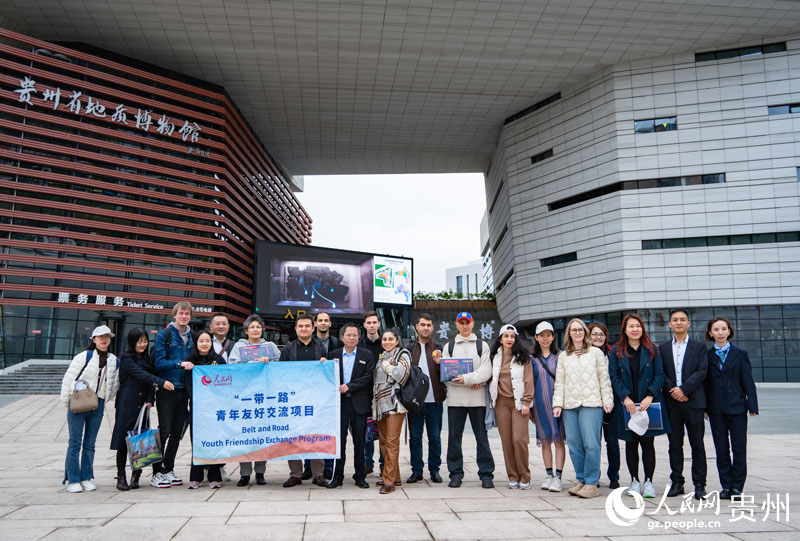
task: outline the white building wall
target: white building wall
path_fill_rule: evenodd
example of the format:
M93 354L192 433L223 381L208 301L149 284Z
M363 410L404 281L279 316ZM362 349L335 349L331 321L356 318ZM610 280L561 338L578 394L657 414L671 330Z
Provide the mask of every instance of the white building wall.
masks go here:
M458 279L461 278L461 288L460 292L464 294L473 294L482 292L482 277L483 269L481 260L474 260L463 266L449 268L445 269L446 279L446 291L459 292L458 283Z
M786 52L696 63L692 53L615 65L573 88L560 90L563 98L504 127L486 180L487 206L501 189L488 221L496 286L513 270L513 278L497 291L498 310L503 321L527 322L537 319L626 309L677 306L696 307L800 303L800 242L647 250L642 250L642 240L800 231L800 187L797 170L800 160L800 113L768 116L767 105L800 103L800 41L788 40ZM726 182L722 184L621 191L550 212L547 203L616 182L725 172ZM634 120L677 116L677 131L634 135ZM577 251L577 261L542 268L541 258ZM532 165L531 157L552 147L555 156Z

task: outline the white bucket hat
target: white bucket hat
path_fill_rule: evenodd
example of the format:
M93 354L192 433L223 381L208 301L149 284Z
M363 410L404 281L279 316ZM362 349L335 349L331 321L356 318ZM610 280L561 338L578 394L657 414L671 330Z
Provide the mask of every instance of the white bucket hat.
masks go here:
M102 325L97 327L92 331L91 338L108 334L111 338L115 336L109 327L105 325Z
M649 414L645 411L638 411L630 417L629 421L628 426L633 432L640 436L642 436L647 432L649 424Z

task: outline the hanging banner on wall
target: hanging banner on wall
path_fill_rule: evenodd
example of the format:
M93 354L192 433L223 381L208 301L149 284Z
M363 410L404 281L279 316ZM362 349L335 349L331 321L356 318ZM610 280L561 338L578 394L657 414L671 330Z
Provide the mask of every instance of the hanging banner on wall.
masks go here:
M310 361L255 363L224 365L196 366L193 371L192 423L193 463L199 465L232 462L244 462L270 460L338 458L340 454L339 427L340 423L339 372L333 359L324 362Z

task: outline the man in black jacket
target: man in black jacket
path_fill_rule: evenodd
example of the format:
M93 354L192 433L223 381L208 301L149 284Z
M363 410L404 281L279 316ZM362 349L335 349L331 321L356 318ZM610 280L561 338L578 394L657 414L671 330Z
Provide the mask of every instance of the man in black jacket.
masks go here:
M706 496L705 486L707 473L706 456L703 439L705 430L704 415L706 404L704 384L708 367L706 347L703 343L689 338L688 333L690 322L687 312L683 310L673 310L670 314L669 325L673 332L673 339L658 346L664 369L664 396L672 430L669 436L669 453L672 483L667 496L673 497L684 493L683 456L684 426L687 433L692 453L692 480L695 488L694 497L699 500Z
M379 317L376 311L368 311L365 315L363 325L365 333L359 342L358 346L370 351L373 355L376 364L382 352ZM374 472L374 460L375 442L371 441L365 444L365 473L368 474ZM383 457L381 453L379 462L382 469L383 463Z
M343 482L348 428L352 430L354 449L354 483L361 488L369 488L369 484L365 481L364 464L364 449L367 418L371 411L371 394L375 362L372 353L366 349L357 347L359 336L358 327L352 323L347 323L343 329L343 336L344 347L333 351L328 355L337 360L337 365L340 375L340 444L341 458L336 460L333 476L326 488L335 488L341 486Z
M325 353L327 357L330 357L329 352L342 347L342 343L337 336L330 333L330 330L332 322L330 316L327 312L318 312L315 317L316 337L323 345L325 348Z
M314 327L312 317L305 315L297 317L295 324L297 339L286 345L281 352L279 361L298 361L321 360L326 358L324 346L314 335ZM291 487L302 484L303 460L289 460L290 476L282 486ZM323 472L324 468L324 460L315 458L311 463L313 483L319 486L327 486Z
M427 426L428 451L428 467L431 480L435 483L442 483L442 478L438 471L441 465L441 435L443 412L443 404L447 395L447 387L441 382L439 365L442 348L432 340L433 318L430 314L421 313L416 324L417 338L406 347L412 355L412 365L419 366L429 378L431 384L421 412L415 413L409 412L408 417L410 457L412 472L406 483L415 483L423 479L423 470L424 466L422 444L423 429Z

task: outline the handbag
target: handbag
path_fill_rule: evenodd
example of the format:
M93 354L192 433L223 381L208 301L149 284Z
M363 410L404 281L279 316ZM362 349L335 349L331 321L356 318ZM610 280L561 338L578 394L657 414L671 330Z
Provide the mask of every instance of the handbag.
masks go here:
M365 442L370 443L378 440L378 431L377 424L371 416L366 422L366 427Z
M89 350L86 357L86 363L76 378L75 388L70 396L69 405L71 413L82 413L94 410L99 406L98 397L96 391L92 389L86 381L80 378L90 361L92 356L93 350ZM100 377L98 377L98 389L99 385Z
M161 448L160 435L158 430L149 428L149 412L145 403L141 409L134 430L129 431L125 439L128 451L129 460L132 470L140 470L151 464L162 461L163 457ZM143 423L145 419L145 413L147 413L147 429L143 430Z

